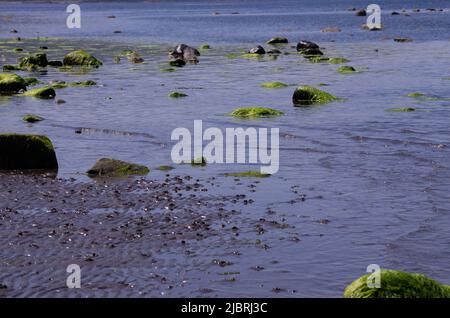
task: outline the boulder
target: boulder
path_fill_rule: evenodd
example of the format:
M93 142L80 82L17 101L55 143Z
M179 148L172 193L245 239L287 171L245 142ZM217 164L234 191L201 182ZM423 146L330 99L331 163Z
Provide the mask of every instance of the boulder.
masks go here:
M350 66L343 66L339 67L337 71L340 73L345 74L353 73L357 71L356 70L354 67Z
M22 69L29 70L33 70L42 67L46 67L48 64L48 62L46 54L42 53L37 53L26 57L21 58L19 62L19 68Z
M12 74L0 73L0 94L4 93L9 94L17 93L23 90L24 92L26 89L26 84L25 80L21 77L15 74Z
M27 170L31 169L40 170L58 170L58 165L57 160L53 145L49 138L45 136L37 135L2 134L0 134L0 170Z
M270 45L283 44L289 43L288 39L284 37L274 37L272 38L266 42L266 43Z
M272 55L278 55L283 53L279 50L277 49L276 49L271 49L267 51L267 54Z
M450 298L450 286L441 284L438 282L423 275L419 274L410 273L394 270L381 270L380 275L380 288L370 288L368 285L368 280L372 274L367 274L359 278L346 287L343 296L346 298Z
M301 51L307 49L319 49L319 46L315 43L310 41L304 40L303 40L299 42L296 47L297 51Z
M301 55L302 54L308 56L322 56L323 54L323 52L318 48L307 48L299 51Z
M26 96L44 99L51 99L55 97L56 95L56 93L53 87L48 86L44 86L44 87L37 88L27 91L22 94L22 96Z
M251 54L255 54L264 55L266 53L264 48L261 46L259 45L249 50L247 53Z
M36 115L30 114L28 114L22 117L23 121L30 123L33 123L38 122L43 120L45 119L41 117Z
M356 17L357 16L367 16L367 13L365 9L362 9L355 12Z
M63 64L67 66L85 66L98 67L104 64L99 60L90 54L83 50L78 50L67 54L64 58L63 60Z
M119 160L107 158L103 158L98 160L92 168L87 171L87 175L90 177L122 177L130 175L147 175L150 171L146 166L130 163Z
M182 59L177 59L169 61L169 65L175 67L182 67L186 65L186 62Z
M292 98L294 106L307 106L317 104L321 104L331 102L337 100L338 98L328 93L313 87L309 86L300 86L295 90Z
M169 51L169 54L172 58L177 59L182 59L185 61L191 61L196 62L198 61L197 56L200 56L200 52L196 49L185 44L178 44L173 50Z

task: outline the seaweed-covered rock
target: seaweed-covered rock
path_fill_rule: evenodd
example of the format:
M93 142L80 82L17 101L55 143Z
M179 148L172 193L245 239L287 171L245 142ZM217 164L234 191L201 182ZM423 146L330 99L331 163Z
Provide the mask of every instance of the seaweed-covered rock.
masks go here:
M45 119L41 117L36 115L30 114L28 114L22 117L23 121L30 123L33 123L38 122L43 120Z
M145 62L144 61L144 60L139 53L136 52L132 50L126 50L122 52L122 56L123 54L128 60L129 61L136 64Z
M90 54L83 50L78 50L67 54L64 58L63 63L64 65L69 66L85 66L98 67L102 65L103 63L99 60Z
M49 138L45 136L35 135L5 134L0 134L0 170L27 170L31 169L42 170L58 170L58 165L57 160L53 145Z
M147 175L150 171L146 166L130 163L119 160L107 158L103 158L98 160L92 168L87 171L87 175L90 177L121 177L131 175Z
M381 270L380 275L380 288L368 288L367 280L371 274L367 274L359 278L346 287L344 293L344 297L349 298L450 298L450 286L441 284L423 275L410 273L394 270Z
M274 109L262 107L249 107L245 108L238 108L229 114L234 117L241 118L249 119L254 118L259 118L272 117L284 115L284 113L280 111Z
M317 104L321 104L331 102L336 100L338 98L328 93L313 87L309 86L300 86L295 90L292 98L294 106L305 106Z
M407 107L401 107L399 108L393 108L387 109L387 111L392 112L412 112L417 110L417 108Z
M48 66L55 67L61 67L63 66L63 62L55 60L50 60L52 61L48 61Z
M27 91L22 94L22 96L26 96L44 99L51 99L55 97L56 95L56 93L53 87L48 86L44 86L44 87L37 88Z
M12 74L0 73L0 94L3 93L11 94L12 93L17 93L21 91L22 90L26 90L26 84L25 80L21 77L15 74Z
M165 171L169 171L175 169L174 167L166 165L160 165L162 166L158 166L156 169L156 170Z
M272 45L280 44L284 44L289 43L288 39L284 37L274 37L270 39L265 43Z
M271 89L284 88L288 86L287 84L280 82L265 82L260 84L260 86L264 88Z
M188 95L184 93L178 92L172 92L168 94L168 97L172 98L176 98L187 97Z
M320 56L324 55L322 51L318 48L307 48L299 50L299 53L306 56L306 57L315 56Z
M264 55L266 52L264 48L261 46L259 45L249 50L247 53L252 54Z
M15 71L20 70L19 66L18 65L6 64L4 65L3 66L3 71Z
M207 50L211 49L210 45L208 44L204 44L200 46L199 49L202 50Z
M185 44L178 44L173 50L169 51L169 54L172 58L177 59L181 59L185 61L197 62L198 61L197 56L200 56L200 52L196 49Z
M354 67L350 66L343 66L339 67L337 71L340 73L344 74L348 74L356 72L356 69Z
M186 65L186 62L182 59L177 59L169 61L169 65L175 67L182 67Z
M41 67L46 67L48 64L48 62L46 54L42 53L37 53L29 56L24 57L20 59L19 66L20 69L29 70L33 70Z
M228 173L224 173L225 176L227 176L239 178L243 177L258 178L266 178L271 176L271 174L262 173L258 171L244 171L246 172Z
M24 79L26 87L27 86L31 86L39 84L40 82L37 78L31 77L25 77Z
M267 51L267 54L272 55L278 55L283 53L279 50L277 49L276 49L271 49Z

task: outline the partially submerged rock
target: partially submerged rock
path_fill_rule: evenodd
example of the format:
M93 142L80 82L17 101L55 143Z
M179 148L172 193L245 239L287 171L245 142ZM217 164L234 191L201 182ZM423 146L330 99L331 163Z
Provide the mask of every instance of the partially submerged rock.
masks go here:
M83 50L78 50L67 54L64 58L63 63L66 66L81 66L98 67L104 64L99 60L90 54Z
M27 86L31 86L39 84L40 82L37 78L31 77L25 77L24 79L26 87Z
M22 117L23 121L30 123L40 122L41 121L45 119L41 117L36 115L30 114L28 114Z
M434 280L420 274L409 273L395 270L381 270L380 275L381 288L370 288L368 285L368 279L371 274L367 274L359 278L346 287L344 293L344 298L450 298L450 286L441 284Z
M313 42L305 40L301 40L303 41L298 42L296 46L296 50L300 52L301 51L307 49L319 49L319 45Z
M198 62L197 56L200 56L200 52L196 49L185 44L178 44L173 50L169 51L169 54L171 58L177 59L181 59L185 61L194 62L194 63Z
M10 94L17 93L23 90L26 90L26 84L25 80L21 77L15 74L0 73L0 94L3 93Z
M261 87L271 89L284 88L288 86L287 84L280 82L265 82L260 84Z
M130 175L147 175L150 171L146 166L130 163L119 160L107 158L103 158L98 160L92 168L87 171L87 175L92 178L97 177L122 177Z
M20 70L19 66L18 65L6 64L4 65L3 66L3 71L15 71Z
M51 99L55 97L56 95L56 93L53 87L48 86L44 86L44 87L37 88L27 91L20 95L25 96L27 96L44 99Z
M270 45L283 44L289 43L288 39L284 37L274 37L270 39L266 42L266 43Z
M178 92L172 92L168 94L168 97L172 98L176 98L187 97L188 95L184 93Z
M52 142L46 136L36 135L4 134L0 134L0 170L28 170L32 169L39 170L58 170L58 165L56 156Z
M435 101L450 100L450 98L441 97L433 96L428 96L425 94L418 92L415 92L407 94L408 97L410 97L426 101Z
M252 118L259 118L274 117L284 115L284 113L280 111L274 109L262 107L249 107L245 108L238 108L231 112L230 115L237 118L251 119Z
M357 16L366 16L367 14L367 13L365 9L362 9L355 12L356 17Z
M340 57L332 57L314 56L307 56L308 60L312 63L324 63L337 64L341 64L350 62L350 61L344 58Z
M48 66L55 67L61 67L63 66L63 62L59 61L53 60L52 61L48 61Z
M307 106L317 104L321 104L336 101L338 98L326 92L310 86L300 86L295 90L292 98L294 106Z
M264 55L266 52L264 48L261 46L259 45L249 50L248 51L247 53L251 54Z
M224 173L225 176L238 177L236 178L245 177L262 178L266 178L271 176L271 174L262 173L258 171L246 171L246 172L228 173Z
M412 112L417 110L417 108L408 107L404 107L402 108L392 108L387 110L387 111L392 112Z
M169 171L174 169L174 167L166 165L163 165L159 166L155 169L162 171Z
M19 68L25 70L37 70L35 69L46 67L48 64L48 62L46 54L42 53L38 53L25 57L21 58L19 64Z
M341 29L337 27L327 27L323 29L322 28L321 32L332 33L341 32Z
M144 61L144 60L139 53L136 52L131 50L127 50L123 52L123 54L128 60L129 61L136 64L143 63Z
M300 54L307 56L305 57L316 56L320 56L324 55L322 51L318 48L307 48L299 50L298 50Z
M182 59L177 59L169 61L169 65L175 67L182 67L186 65L186 62Z
M199 49L202 50L207 50L211 49L210 45L208 44L204 44L200 46Z
M355 73L356 71L356 69L354 67L350 66L343 66L339 67L337 71L340 73L345 74Z

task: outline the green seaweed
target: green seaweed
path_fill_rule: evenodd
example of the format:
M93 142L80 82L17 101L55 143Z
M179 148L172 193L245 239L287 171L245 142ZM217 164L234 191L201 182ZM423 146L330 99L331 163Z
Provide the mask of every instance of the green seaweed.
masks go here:
M26 87L27 86L31 86L39 84L40 82L37 78L31 77L25 77L24 79Z
M174 72L177 70L174 68L164 68L160 69L160 72Z
M284 88L288 86L287 84L280 82L265 82L260 84L261 87L271 89Z
M202 50L207 50L211 49L210 45L208 44L204 44L200 46L199 49Z
M228 173L224 173L225 176L236 177L245 177L262 178L266 178L271 176L271 174L262 173L258 171L244 171L246 172Z
M146 175L151 171L146 166L135 164L130 163L119 160L108 158L102 158L96 162L94 166L86 172L88 176L92 178L99 177L123 177L133 175Z
M174 169L174 167L166 165L163 165L159 166L155 169L162 171L169 171Z
M45 119L41 117L36 115L30 114L26 114L28 115L24 115L22 119L24 119L22 120L29 123L33 123L37 122L42 121Z
M172 98L176 98L187 97L188 95L184 93L178 92L172 92L168 94L168 97Z
M344 298L450 298L450 286L441 284L434 280L420 274L409 273L396 270L381 270L380 275L380 288L370 288L368 285L368 279L371 274L367 274L359 278L346 287L344 293Z
M45 87L36 88L25 92L20 96L26 96L44 99L51 99L55 97L56 95L56 93L53 87L49 86L43 86Z
M18 65L6 64L4 65L3 66L3 71L15 71L20 70L19 66Z
M250 53L245 53L240 56L241 58L250 59L260 59L264 56L262 54Z
M414 98L426 101L437 101L450 100L450 98L438 97L432 96L428 96L422 93L418 92L415 92L407 94L408 97Z
M255 118L261 118L274 117L284 115L284 113L280 111L274 109L262 107L248 107L244 108L238 108L233 111L228 115L238 118L248 119Z
M337 71L342 74L349 74L357 72L355 68L351 66L343 66L339 67Z
M317 104L321 104L328 103L339 99L335 96L326 92L310 86L299 86L295 91L292 98L294 106L307 106Z

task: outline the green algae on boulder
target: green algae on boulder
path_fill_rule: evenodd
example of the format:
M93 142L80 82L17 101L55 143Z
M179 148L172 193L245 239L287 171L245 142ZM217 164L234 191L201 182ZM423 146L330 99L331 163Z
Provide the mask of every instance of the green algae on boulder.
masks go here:
M244 53L246 54L242 54L241 57L247 59L259 59L263 58L263 54L251 53Z
M25 77L24 79L26 87L27 86L31 86L39 84L40 82L37 78L31 77Z
M345 74L355 73L356 71L356 69L354 67L350 66L343 66L339 67L337 71L340 73Z
M169 65L175 67L182 67L186 65L186 62L184 60L180 59L177 59L169 61Z
M64 81L52 81L50 84L51 87L55 89L61 89L71 87L85 87L94 86L98 84L95 81L91 80L85 80L87 81L82 81L70 83L68 83Z
M98 67L104 64L99 60L90 54L83 50L78 50L67 54L64 58L62 63L66 66L81 66Z
M49 138L45 136L37 135L4 134L3 134L0 134L0 170L58 170L58 165L53 145Z
M37 54L32 54L29 56L24 57L20 59L19 64L19 68L25 70L34 70L40 68L48 66L48 62L46 54L42 53L35 53Z
M166 165L163 165L159 166L155 169L162 171L169 171L174 169L174 167Z
M316 104L320 104L327 103L338 100L337 97L326 92L310 86L300 86L295 90L292 98L294 106L306 106Z
M19 66L18 65L6 64L4 65L3 66L3 71L15 71L20 70Z
M37 88L27 91L20 95L25 96L26 96L44 99L51 99L55 97L56 95L56 93L53 87L48 86L44 86L44 87Z
M30 123L33 123L38 122L43 120L45 119L41 117L36 115L30 114L28 114L22 117L23 121Z
M349 60L341 57L332 57L314 56L307 56L308 60L312 63L323 63L338 64L342 64L350 62Z
M270 39L265 43L272 45L277 44L284 44L289 43L288 39L284 37L274 37Z
M262 173L258 171L244 171L246 172L228 173L224 173L225 176L237 177L237 178L241 177L245 177L262 178L266 178L271 176L271 174Z
M266 83L261 83L260 86L264 88L273 89L280 88L284 88L288 86L287 84L280 82L264 82Z
M168 94L168 97L172 98L176 98L187 97L188 95L184 93L178 92L172 92Z
M14 48L13 51L16 52L23 52L23 48L17 47L18 48Z
M231 112L230 115L237 118L242 118L246 119L255 118L259 118L274 117L284 115L284 113L280 111L274 109L262 107L248 107L246 108L238 108Z
M192 159L191 161L191 165L194 166L206 166L207 164L207 159L204 157L200 157L198 158Z
M23 90L26 90L26 84L25 80L21 77L15 74L12 74L0 73L0 94L3 93L11 94L13 93L17 93Z
M370 288L368 285L368 280L372 274L367 274L359 278L346 287L344 293L344 298L450 298L450 286L441 284L432 279L420 274L409 273L395 270L381 270L380 275L381 288Z
M147 175L150 171L146 166L135 164L130 163L119 160L108 158L103 158L98 160L92 168L87 171L87 175L92 178L97 177L122 177L130 175Z

